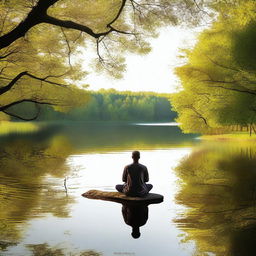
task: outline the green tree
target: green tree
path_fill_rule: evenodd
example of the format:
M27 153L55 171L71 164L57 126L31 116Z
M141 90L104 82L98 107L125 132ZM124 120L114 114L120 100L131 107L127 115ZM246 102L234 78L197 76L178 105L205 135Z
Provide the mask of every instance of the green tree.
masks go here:
M0 111L15 117L15 113L9 111L9 107L25 102L33 102L37 107L41 104L53 105L59 108L66 108L72 105L78 105L83 101L87 100L86 95L81 96L81 92L74 85L77 81L82 79L86 74L80 64L81 62L78 58L78 52L94 41L97 55L95 63L96 70L104 71L115 77L120 77L122 72L125 68L124 56L127 51L140 54L149 53L150 47L147 38L157 35L157 28L164 25L176 24L180 22L188 21L195 25L204 14L203 8L216 8L215 1L209 1L212 3L206 5L203 1L185 0L142 0L138 1L130 0L94 0L78 0L74 1L68 0L8 0L0 2ZM38 110L33 118L38 116Z
M121 92L110 90L102 90L99 92L90 92L88 102L82 106L67 113L62 113L54 111L54 109L47 107L42 108L41 114L38 120L60 120L95 121L174 121L175 113L171 111L171 106L168 100L169 95L162 95L144 92L143 93ZM30 106L22 104L22 108L15 110L22 113L32 111Z
M255 50L252 46L256 31L253 25L256 20L255 9L255 2L251 0L245 1L237 1L237 5L232 8L226 10L226 16L220 15L218 19L211 27L200 34L196 46L191 50L184 51L188 63L178 68L177 67L176 71L181 80L183 89L177 94L173 94L172 101L175 110L179 113L178 121L181 125L184 132L188 132L215 133L228 131L232 125L247 126L252 126L255 121L256 99L256 91L255 87L256 81L255 70L256 64L254 56Z

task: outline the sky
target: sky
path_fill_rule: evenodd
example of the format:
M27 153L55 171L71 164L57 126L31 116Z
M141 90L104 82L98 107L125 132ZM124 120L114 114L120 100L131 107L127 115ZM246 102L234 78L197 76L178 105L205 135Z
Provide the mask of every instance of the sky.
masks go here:
M126 56L126 61L127 67L122 79L115 79L103 74L91 72L86 77L83 83L90 85L88 89L91 90L98 90L102 88L106 89L113 88L120 91L130 90L131 91L151 91L159 93L172 93L178 91L180 88L180 83L174 72L174 68L184 63L184 59L179 58L181 48L186 48L191 47L195 44L197 32L194 30L186 28L174 27L168 27L170 28L165 28L160 31L159 37L150 41L153 50L148 55L141 56L134 54L130 54Z

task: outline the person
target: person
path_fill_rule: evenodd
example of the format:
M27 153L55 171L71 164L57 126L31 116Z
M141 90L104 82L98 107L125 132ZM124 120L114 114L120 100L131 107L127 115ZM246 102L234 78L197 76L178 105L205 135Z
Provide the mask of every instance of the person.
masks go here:
M127 165L124 169L122 178L123 182L126 182L122 185L120 184L116 185L116 190L125 194L128 196L141 197L145 196L153 187L153 185L151 184L147 184L145 183L149 181L149 176L148 172L147 167L139 163L140 156L140 152L138 151L133 151L132 154L133 163L129 165Z

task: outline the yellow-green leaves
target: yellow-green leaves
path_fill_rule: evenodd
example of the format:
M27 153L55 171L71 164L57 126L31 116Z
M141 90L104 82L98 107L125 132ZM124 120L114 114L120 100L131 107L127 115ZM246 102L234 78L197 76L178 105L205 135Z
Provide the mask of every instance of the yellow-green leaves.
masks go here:
M256 68L255 53L255 45L256 31L253 24L255 23L255 15L253 9L248 7L255 5L254 1L249 1L240 2L233 6L233 8L226 9L226 19L221 14L217 21L212 24L212 27L202 32L194 49L185 52L188 60L187 64L176 69L176 73L180 78L184 90L171 97L174 107L179 113L178 121L185 132L214 133L226 132L233 125L246 126L255 122L256 90L256 78L254 72ZM238 22L244 19L244 12L248 13L246 22Z

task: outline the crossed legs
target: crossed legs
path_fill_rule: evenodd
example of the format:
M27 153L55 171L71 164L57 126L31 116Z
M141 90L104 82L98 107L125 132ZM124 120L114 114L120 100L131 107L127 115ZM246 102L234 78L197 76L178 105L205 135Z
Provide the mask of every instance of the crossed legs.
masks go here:
M123 193L123 191L124 185L121 184L117 184L119 185L115 185L117 186L115 187L117 191ZM146 184L148 191L149 192L153 187L153 185L151 184Z

